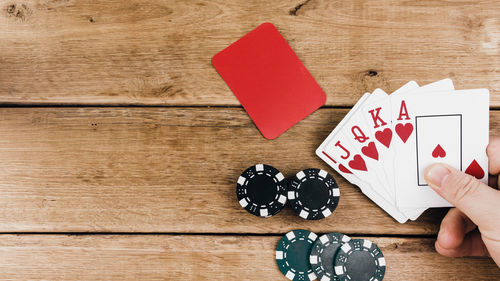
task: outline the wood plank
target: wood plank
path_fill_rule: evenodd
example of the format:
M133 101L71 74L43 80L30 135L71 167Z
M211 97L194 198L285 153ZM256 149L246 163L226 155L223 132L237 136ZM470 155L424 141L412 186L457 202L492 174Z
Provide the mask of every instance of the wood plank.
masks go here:
M285 229L306 227L316 232L340 231L346 233L387 234L436 234L444 210L436 209L428 212L417 221L400 225L369 200L356 188L348 183L314 155L315 149L346 113L346 109L322 109L311 115L276 140L268 141L261 136L242 109L235 108L0 108L0 187L0 232L92 232L96 231L125 232L235 233L281 233ZM332 216L319 222L303 220L287 208L279 214L269 219L254 217L241 208L236 199L235 180L246 167L263 161L278 168L287 176L292 176L299 170L310 167L322 168L333 173L341 189L340 205ZM500 111L491 111L492 134L500 134Z
M486 87L492 90L492 106L500 107L500 83L499 66L500 23L498 19L499 1L410 1L402 0L338 1L314 0L303 2L296 0L263 1L259 0L212 1L204 0L176 1L172 0L90 1L0 1L0 103L39 104L82 104L235 105L239 103L210 64L211 57L261 23L267 20L275 24L328 95L327 105L351 105L365 92L380 87L390 92L411 79L426 83L447 77L453 78L458 88Z
M120 235L106 236L96 235L84 236L46 235L0 235L0 279L33 280L195 280L215 279L220 280L284 280L275 263L275 247L281 237L251 236L198 236L142 235L124 236ZM433 240L424 238L369 238L379 245L385 256L388 265L385 280L499 280L500 271L489 258L446 258L439 255L433 250Z

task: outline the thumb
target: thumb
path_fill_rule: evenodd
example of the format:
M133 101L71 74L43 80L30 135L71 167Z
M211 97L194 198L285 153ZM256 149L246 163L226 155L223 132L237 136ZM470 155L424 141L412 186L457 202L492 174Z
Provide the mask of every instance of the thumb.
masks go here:
M455 169L448 165L442 164L433 164L426 169L425 174L426 182L440 195L470 218L481 230L492 231L498 226L499 222L497 209L500 205L500 192L490 187L473 177Z

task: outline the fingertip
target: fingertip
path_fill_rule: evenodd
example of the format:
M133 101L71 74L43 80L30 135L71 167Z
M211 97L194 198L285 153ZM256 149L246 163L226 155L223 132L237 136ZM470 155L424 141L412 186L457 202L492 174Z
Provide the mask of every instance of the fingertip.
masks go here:
M476 256L488 256L489 254L487 249L484 243L481 238L480 232L476 230L468 234L463 240L461 244L455 247L451 248L444 247L438 239L435 243L435 248L438 253L444 256L451 257Z
M489 143L487 147L487 150L492 149L500 149L500 136L490 136L489 139Z
M443 249L439 242L439 240L436 240L434 244L435 249L439 254L444 255L442 252L442 248Z
M440 246L438 242L438 240L436 240L434 244L435 249L437 252L441 254L440 251Z
M457 237L453 233L453 232L446 229L446 227L441 226L441 230L439 231L437 241L436 241L442 249L451 249L456 247L460 245L462 241Z
M455 249L449 249L442 246L439 242L440 241L436 241L434 246L436 250L440 255L450 257L456 257L457 255Z
M450 249L458 247L463 242L464 238L468 232L476 228L476 227L459 209L453 208L448 211L447 215L443 218L438 235L438 240L442 248Z
M435 248L438 253L443 256L450 257L463 257L464 255L460 246L453 248L447 248L442 246L439 242L440 241L436 241L435 244Z
M449 175L452 171L449 166L441 163L437 163L429 166L425 169L424 174L425 181L432 187L437 188L441 187L444 179Z
M489 168L490 174L496 175L500 173L500 160L498 157L494 157L495 155L499 155L500 151L500 137L496 136L491 136L489 140L489 143L487 147L486 152L489 157Z

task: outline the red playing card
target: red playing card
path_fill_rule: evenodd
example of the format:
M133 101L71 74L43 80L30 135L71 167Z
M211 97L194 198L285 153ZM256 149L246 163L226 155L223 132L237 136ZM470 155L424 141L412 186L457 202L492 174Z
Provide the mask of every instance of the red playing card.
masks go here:
M323 105L326 100L326 95L272 23L264 23L213 57L212 63L222 77L233 92L261 132L263 136L269 139L274 139L305 117Z

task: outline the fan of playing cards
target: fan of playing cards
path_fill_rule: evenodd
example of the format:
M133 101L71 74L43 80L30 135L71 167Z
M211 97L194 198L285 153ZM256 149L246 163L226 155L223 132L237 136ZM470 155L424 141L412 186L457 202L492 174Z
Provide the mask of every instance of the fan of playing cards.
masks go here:
M488 164L486 150L489 140L489 91L485 89L455 90L451 79L445 79L420 87L413 80L389 95L380 89L364 94L361 98L318 148L315 153L351 183L358 186L364 194L400 223L417 219L427 208L452 206L435 192L425 183L424 170L431 164L441 162L465 172L487 183L488 175Z

